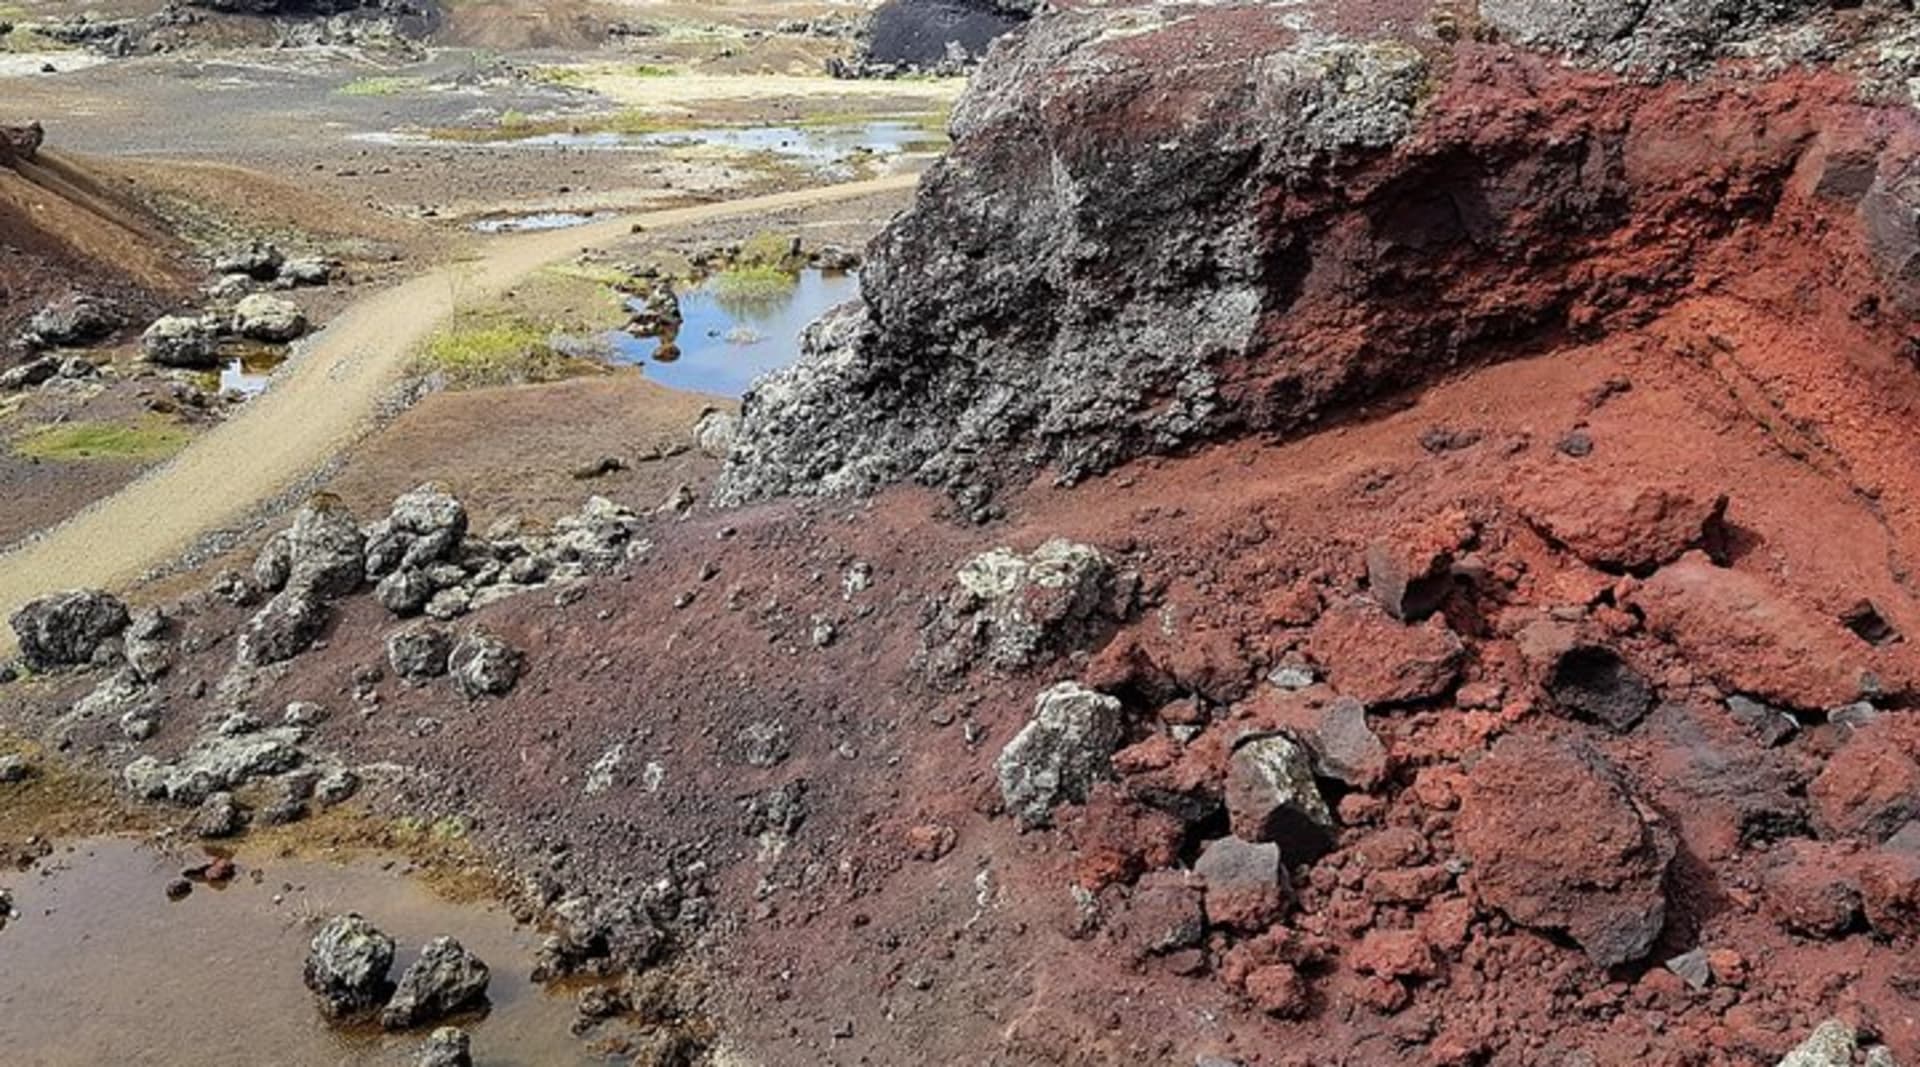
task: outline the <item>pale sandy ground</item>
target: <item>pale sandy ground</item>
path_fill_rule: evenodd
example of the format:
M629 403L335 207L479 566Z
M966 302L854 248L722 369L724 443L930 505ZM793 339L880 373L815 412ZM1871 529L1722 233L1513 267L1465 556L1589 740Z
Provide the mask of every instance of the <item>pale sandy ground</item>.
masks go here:
M480 257L443 267L352 305L306 342L274 387L234 418L204 435L177 457L35 540L0 556L0 617L45 593L81 587L124 588L149 570L177 559L204 533L241 523L259 504L283 493L365 432L401 375L409 356L460 307L495 297L534 271L590 248L611 244L628 235L635 224L658 231L910 188L918 178L910 174L629 216L586 227L504 238L487 243ZM0 632L0 655L13 652L13 635Z

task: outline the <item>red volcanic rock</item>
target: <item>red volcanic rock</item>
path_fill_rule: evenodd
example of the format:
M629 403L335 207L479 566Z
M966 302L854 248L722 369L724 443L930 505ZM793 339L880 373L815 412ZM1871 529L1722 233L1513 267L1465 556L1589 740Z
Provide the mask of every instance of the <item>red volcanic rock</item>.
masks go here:
M1816 827L1826 838L1857 837L1877 842L1886 840L1920 814L1920 764L1911 753L1919 751L1920 731L1901 719L1881 718L1854 732L1833 756L1808 788Z
M910 828L906 834L906 846L909 855L916 859L929 862L938 860L951 852L957 841L956 831L952 827L942 824L922 824Z
M1143 876L1126 896L1124 905L1117 910L1116 924L1124 926L1127 939L1139 956L1157 956L1197 947L1205 937L1205 915L1202 908L1200 888L1183 873L1176 871L1156 871Z
M1261 1011L1279 1018L1295 1018L1305 1015L1311 1006L1309 990L1298 969L1291 965L1280 963L1257 968L1246 977L1244 991L1249 1001Z
M1449 572L1457 551L1470 544L1479 530L1463 513L1450 512L1368 545L1365 558L1370 593L1388 614L1402 621L1423 619L1438 608L1453 580Z
M1522 925L1565 932L1601 967L1642 958L1660 933L1667 912L1663 881L1677 845L1670 829L1644 815L1619 774L1597 754L1564 744L1516 735L1502 740L1471 772L1454 832L1462 852L1473 862L1470 884L1478 898Z
M1717 536L1728 500L1725 494L1702 493L1685 486L1607 480L1604 476L1584 474L1589 468L1574 463L1543 470L1514 490L1514 502L1521 515L1543 534L1594 567L1644 571L1676 560L1689 549Z
M1439 974L1439 963L1432 946L1418 930L1391 930L1375 929L1367 933L1358 945L1347 954L1347 960L1358 972L1399 980L1414 980L1431 978Z
M1764 906L1768 914L1786 930L1814 937L1834 937L1843 934L1861 910L1861 894L1853 869L1856 863L1850 850L1823 842L1800 840L1784 843L1775 864L1767 869L1762 884Z
M1827 708L1851 701L1860 696L1865 665L1862 642L1839 623L1793 601L1761 577L1740 570L1715 567L1704 555L1690 554L1653 575L1632 593L1631 604L1642 611L1652 632L1672 640L1696 666L1708 673L1723 689L1798 708Z
M1095 788L1086 805L1068 823L1068 833L1079 853L1076 863L1076 881L1090 890L1135 879L1146 871L1170 867L1176 863L1186 829L1180 820L1165 812L1150 808L1125 795L1107 782Z
M1464 652L1460 639L1437 617L1418 625L1402 624L1368 601L1350 600L1327 610L1312 630L1307 646L1308 652L1325 670L1329 681L1339 692L1371 705L1413 702L1441 697L1456 680Z
M1920 826L1915 826L1901 836L1915 839L1891 842L1864 861L1861 871L1861 898L1867 921L1876 933L1884 937L1908 940L1920 937Z

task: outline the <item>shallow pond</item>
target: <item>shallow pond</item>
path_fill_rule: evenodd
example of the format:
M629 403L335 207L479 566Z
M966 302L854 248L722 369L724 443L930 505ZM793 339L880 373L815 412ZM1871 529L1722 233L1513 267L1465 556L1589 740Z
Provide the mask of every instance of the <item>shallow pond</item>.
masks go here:
M542 212L527 214L487 218L473 222L470 228L477 232L494 234L543 231L570 228L585 225L595 221L593 213L565 212Z
M492 976L486 1013L449 1020L468 1028L480 1067L544 1067L605 1063L568 1030L574 1016L571 998L532 985L527 978L540 936L495 907L451 904L401 873L399 865L367 861L344 864L238 856L239 875L221 889L198 883L185 898L170 902L165 889L201 852L172 853L124 839L95 839L60 849L27 872L0 872L0 884L12 889L17 915L0 933L0 1059L14 1067L95 1067L102 1064L140 1064L149 1067L407 1065L429 1029L389 1036L373 1028L339 1029L325 1023L301 978L314 917L358 910L400 943L395 978L433 935L452 935L490 965Z
M743 395L756 377L794 362L803 329L827 310L860 295L856 272L830 272L809 268L800 272L791 288L747 298L729 298L716 280L678 294L683 323L673 338L635 337L617 330L607 336L617 361L642 366L647 376L672 388L731 396ZM678 351L670 360L660 357Z
M235 392L248 397L256 396L265 391L275 370L286 360L288 353L286 346L266 345L247 343L227 346L223 353L224 359L220 369L219 388L221 393Z
M506 129L499 137L442 139L419 133L376 133L356 135L355 139L384 144L443 144L493 148L557 148L596 151L691 148L709 146L743 152L764 152L815 163L832 163L856 154L891 156L913 151L939 151L945 147L945 135L912 122L884 120L861 124L715 127L642 132L592 131L529 132L521 137Z

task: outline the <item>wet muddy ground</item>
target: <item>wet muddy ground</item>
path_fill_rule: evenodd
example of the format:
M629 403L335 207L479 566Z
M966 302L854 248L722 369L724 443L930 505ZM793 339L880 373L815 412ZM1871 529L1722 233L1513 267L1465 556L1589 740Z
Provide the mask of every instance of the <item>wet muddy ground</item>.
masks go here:
M604 1062L568 1030L575 1014L568 991L549 991L528 981L538 931L519 926L497 905L452 904L408 876L403 862L374 857L339 864L241 852L235 859L240 873L222 887L197 882L183 899L169 899L168 886L208 857L198 848L173 849L123 838L96 838L63 845L28 870L0 874L0 885L12 890L16 915L0 932L0 1047L14 1067L83 1067L114 1062L169 1067L273 1064L407 1064L427 1030L386 1035L373 1026L340 1029L326 1024L301 979L302 966L316 922L339 912L358 911L399 942L396 977L432 936L451 935L490 965L488 1008L450 1020L472 1033L476 1063L496 1067L541 1067Z

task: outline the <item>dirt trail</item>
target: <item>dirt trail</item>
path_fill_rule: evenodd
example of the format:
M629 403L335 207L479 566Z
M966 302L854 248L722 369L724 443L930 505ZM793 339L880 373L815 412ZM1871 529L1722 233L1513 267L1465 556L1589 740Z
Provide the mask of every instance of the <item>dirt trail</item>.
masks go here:
M638 224L652 230L806 206L912 187L918 176L897 176L622 217L590 226L500 239L487 245L481 258L450 264L352 305L302 346L286 374L239 415L204 435L176 458L38 538L0 557L0 616L47 592L80 587L124 588L149 569L177 558L204 532L241 522L254 507L296 483L364 432L411 353L462 305L495 296L532 272L588 247L613 243ZM0 654L12 651L12 634L0 632Z

